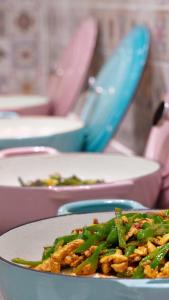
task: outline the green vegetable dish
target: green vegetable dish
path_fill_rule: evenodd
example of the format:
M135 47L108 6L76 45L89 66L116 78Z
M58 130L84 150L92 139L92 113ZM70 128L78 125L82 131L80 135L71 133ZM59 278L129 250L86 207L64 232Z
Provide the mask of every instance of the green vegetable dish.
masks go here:
M15 263L27 266L29 268L39 271L69 274L74 276L79 275L83 275L105 277L130 278L136 279L139 278L169 278L169 211L161 211L157 213L144 213L140 212L124 213L116 207L115 212L115 216L105 223L100 223L95 219L91 225L73 230L70 235L59 237L55 239L53 245L44 247L42 258L38 261L29 261L19 258L15 258L11 261Z
M56 174L51 175L47 178L43 179L38 179L34 181L26 182L24 182L22 178L19 177L18 180L21 186L26 187L41 187L58 186L71 186L86 185L90 185L104 183L104 181L102 180L94 180L90 179L84 180L81 179L75 175L65 178L60 175L61 174L56 173Z

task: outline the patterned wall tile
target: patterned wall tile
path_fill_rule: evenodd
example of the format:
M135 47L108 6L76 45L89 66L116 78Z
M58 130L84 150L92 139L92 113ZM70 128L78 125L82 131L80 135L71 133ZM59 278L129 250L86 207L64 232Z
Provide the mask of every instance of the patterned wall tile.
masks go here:
M14 52L13 50L12 55L13 67L16 68L27 68L32 69L37 68L39 63L38 56L36 49L38 49L37 44L37 40L27 40L21 39L23 40L17 40L15 39L13 43Z
M15 88L16 93L23 94L28 94L39 93L40 95L40 90L38 84L37 76L37 72L36 72L32 70L27 70L27 71L24 75L23 72L19 71L15 74L13 74L13 78L14 77L16 81Z
M156 60L168 61L169 63L169 41L168 43L169 37L169 11L164 11L158 10L160 11L156 11L155 14L154 21L151 28L152 36L152 51L153 59Z

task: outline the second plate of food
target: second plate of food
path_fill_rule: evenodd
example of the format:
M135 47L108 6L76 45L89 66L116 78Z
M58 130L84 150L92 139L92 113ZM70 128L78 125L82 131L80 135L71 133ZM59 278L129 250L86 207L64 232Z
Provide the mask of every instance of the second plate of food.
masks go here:
M119 199L131 199L141 203L148 207L154 207L159 193L161 182L160 164L138 157L127 157L119 155L99 154L64 154L25 156L13 157L0 159L0 231L2 232L12 227L23 223L48 217L55 216L59 207L65 203L81 200L94 199L110 199L114 198Z

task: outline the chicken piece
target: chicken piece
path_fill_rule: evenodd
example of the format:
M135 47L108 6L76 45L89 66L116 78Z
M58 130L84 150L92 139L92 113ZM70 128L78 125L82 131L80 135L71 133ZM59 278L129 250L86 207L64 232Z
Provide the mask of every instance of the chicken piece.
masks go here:
M127 276L131 277L133 275L135 268L130 266L130 267L127 268Z
M149 254L155 250L156 248L156 247L152 242L148 241L147 244L147 249Z
M158 211L158 214L155 213L155 214L152 215L158 215L162 217L165 217L166 215L166 211L165 210L163 211Z
M53 253L52 258L55 262L65 263L64 262L65 257L69 255L77 248L85 242L81 239L76 239L78 240L75 240L69 243L62 247L58 250Z
M89 249L84 252L85 256L88 257L92 255L95 250L96 250L97 246L91 246Z
M69 255L67 255L64 259L64 260L62 264L67 265L71 267L75 267L80 263L83 261L83 256L79 256L73 253Z
M167 278L169 277L169 262L168 262L163 266L165 267L161 268L159 275L158 273L158 278L168 277Z
M80 271L81 272L77 272L76 275L91 275L95 273L95 269L93 269L93 266L91 264L87 264L84 266L83 267Z
M161 236L157 236L157 237L153 239L153 242L158 245L161 246L165 244L169 241L169 234L167 234L163 235L161 238Z
M124 223L128 223L128 218L126 216L122 216L122 219Z
M153 223L153 219L147 218L143 219L142 219L138 222L142 225L145 223L149 223L149 224Z
M126 241L134 235L136 235L138 231L138 228L134 225L136 224L133 224L130 229L126 236Z
M141 256L146 256L147 254L147 248L144 246L140 246L136 249L135 249L134 253L135 253Z
M119 249L117 249L115 253L110 255L106 255L101 258L100 261L101 265L103 263L108 263L113 261L113 263L118 263L116 264L123 262L128 261L128 258L126 256L122 255L122 251Z
M130 262L137 262L141 260L142 258L139 254L135 253L134 253L132 254L131 254L128 258Z
M118 273L122 273L126 271L127 271L128 266L128 262L126 261L127 262L123 262L118 264L116 263L117 264L112 264L111 266L114 270L114 271Z
M54 273L60 273L61 271L61 264L60 263L55 261L52 259L51 260L51 272Z
M51 272L51 258L48 259L44 261L42 261L44 262L40 264L33 269L35 270L47 272Z
M103 263L101 266L101 267L103 274L109 274L110 270L111 272L111 267L109 263Z
M156 278L158 275L158 273L157 269L153 269L149 266L151 265L146 265L144 268L144 273L147 278Z

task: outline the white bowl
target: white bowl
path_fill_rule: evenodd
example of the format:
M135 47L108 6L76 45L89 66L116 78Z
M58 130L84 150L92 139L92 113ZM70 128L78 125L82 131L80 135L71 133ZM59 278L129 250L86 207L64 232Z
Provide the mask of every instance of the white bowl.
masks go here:
M0 98L0 111L7 111L19 113L21 115L47 115L49 111L50 107L50 104L47 98L39 95L1 95Z
M52 147L57 148L61 151L77 151L81 149L84 137L84 126L82 121L78 120L69 120L68 118L54 117L20 117L22 118L6 119L0 119L0 149L23 146L48 146Z

